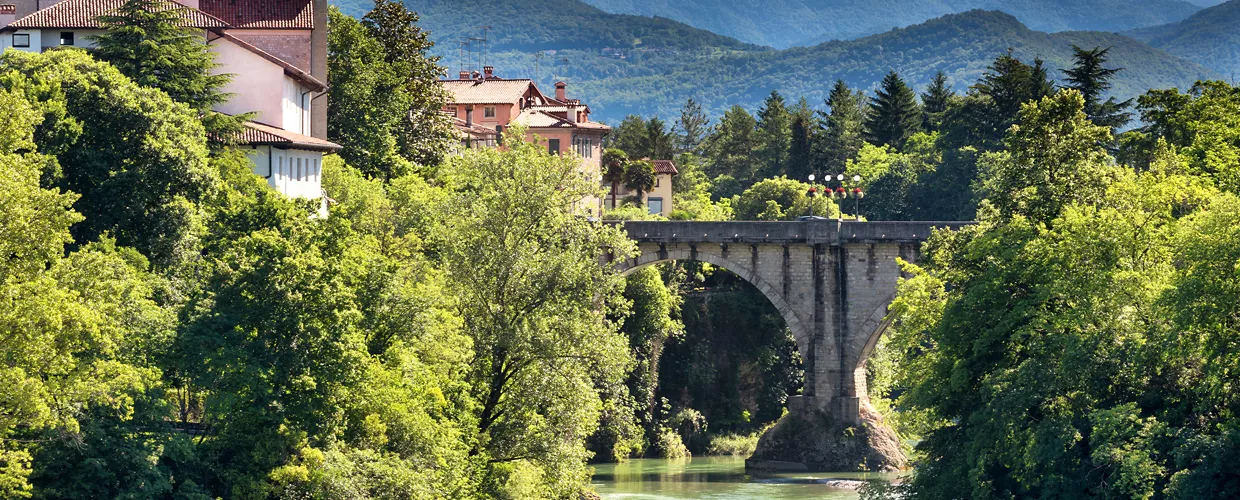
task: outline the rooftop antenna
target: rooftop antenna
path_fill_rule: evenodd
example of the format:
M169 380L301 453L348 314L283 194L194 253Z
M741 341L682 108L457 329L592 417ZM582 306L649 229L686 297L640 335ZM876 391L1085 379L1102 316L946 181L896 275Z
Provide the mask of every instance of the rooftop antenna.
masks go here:
M493 28L489 25L485 25L480 27L482 31L482 35L481 39L482 43L481 56L481 65L486 66L487 62L486 60L487 56L489 36L489 31Z
M459 50L459 72L465 72L467 67L466 56L466 52L469 47L470 43L467 39L462 39L458 42Z
M482 55L483 49L479 49L477 52L478 54L477 65L472 67L470 71L481 71L482 61ZM471 42L471 46L473 41L481 42L485 42L484 38L473 37L468 38ZM473 58L473 54L471 52L471 64L475 61Z

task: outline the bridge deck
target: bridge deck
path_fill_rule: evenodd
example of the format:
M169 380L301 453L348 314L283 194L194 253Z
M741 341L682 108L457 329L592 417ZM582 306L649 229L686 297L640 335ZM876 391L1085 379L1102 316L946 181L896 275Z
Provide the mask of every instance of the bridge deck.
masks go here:
M842 244L884 241L889 242L916 242L928 239L933 229L949 228L955 230L974 222L935 221L889 221L867 222L832 220L817 220L813 221L786 221L778 222L744 221L707 222L697 221L627 221L609 222L620 226L633 240L640 242L770 243Z

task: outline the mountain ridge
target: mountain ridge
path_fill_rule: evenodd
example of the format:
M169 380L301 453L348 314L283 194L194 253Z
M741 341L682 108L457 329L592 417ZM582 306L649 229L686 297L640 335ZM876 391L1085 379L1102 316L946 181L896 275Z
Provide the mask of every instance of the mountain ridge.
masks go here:
M1198 12L1181 22L1129 31L1125 34L1169 53L1200 64L1233 79L1240 77L1240 0L1231 0Z

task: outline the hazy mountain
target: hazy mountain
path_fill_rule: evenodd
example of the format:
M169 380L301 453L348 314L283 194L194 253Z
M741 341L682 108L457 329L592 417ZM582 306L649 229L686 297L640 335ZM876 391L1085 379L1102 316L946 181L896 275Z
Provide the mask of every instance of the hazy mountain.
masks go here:
M760 48L743 42L665 18L629 15L610 14L578 0L406 0L404 5L422 15L422 25L431 31L432 38L445 53L458 49L461 39L486 36L488 50L532 50L578 48L626 48L691 49L705 46L751 50ZM373 0L331 0L330 3L349 15L360 16L373 7ZM483 43L475 40L474 49L480 53Z
M917 23L942 15L975 9L998 10L1011 14L1033 29L1049 32L1071 30L1119 31L1180 21L1201 8L1183 0L584 0L608 12L667 17L701 28L749 42L782 48L832 40L846 40ZM1214 0L1196 0L1207 3Z
M629 113L673 117L686 99L695 98L715 117L735 103L753 110L771 90L779 90L791 102L803 96L819 106L835 79L841 79L858 88L872 89L888 71L895 70L920 89L941 69L959 90L975 82L994 58L1011 48L1016 56L1028 61L1040 56L1059 78L1059 69L1071 65L1071 45L1112 47L1110 65L1128 68L1115 79L1114 95L1131 98L1151 88L1184 87L1201 78L1216 78L1220 75L1192 62L1165 53L1123 35L1101 32L1067 32L1050 34L1029 29L1008 14L990 11L972 11L946 16L917 25L851 41L831 42L812 47L778 51L642 50L611 52L584 50L559 50L554 57L570 60L570 64L549 69L544 61L538 78L545 85L560 79L570 82L570 93L587 101L598 117L615 121ZM534 59L530 53L506 51L493 55L497 71L504 76L533 75Z
M1166 25L1135 30L1125 33L1131 36L1170 53L1198 63L1216 71L1231 80L1240 79L1240 0L1231 1L1203 10L1180 22Z

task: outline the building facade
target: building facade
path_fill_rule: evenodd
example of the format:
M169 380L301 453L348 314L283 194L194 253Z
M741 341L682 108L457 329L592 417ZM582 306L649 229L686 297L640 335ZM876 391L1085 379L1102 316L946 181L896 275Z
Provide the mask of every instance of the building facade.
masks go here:
M643 194L641 203L651 214L669 217L673 209L673 193L672 188L673 176L679 175L674 163L670 160L655 160L650 162L655 166L656 178L654 188L649 192ZM637 194L621 184L603 186L607 191L604 201L604 207L611 210L614 204L621 205L629 198Z
M341 147L326 140L327 45L327 0L163 0L164 7L177 10L185 25L202 30L203 40L216 55L217 74L230 74L233 80L222 90L233 95L229 101L216 106L216 111L233 115L255 113L253 121L248 122L239 142L248 149L255 173L266 178L269 186L290 197L322 199L321 174L323 156L337 152ZM17 0L12 4L0 5L0 51L9 49L36 52L71 47L90 50L94 45L93 37L104 32L96 18L115 12L125 0Z
M492 67L488 66L480 73L461 72L457 79L440 80L449 93L449 101L443 111L453 118L464 147L500 147L504 130L513 125L520 125L527 128L528 139L544 146L553 154L573 154L580 159L582 172L596 182L601 182L601 166L602 140L611 127L590 120L590 108L579 100L567 98L567 83L557 82L553 96L544 95L531 79L507 79L496 76ZM603 207L602 200L590 199L582 203L590 214L601 214Z

